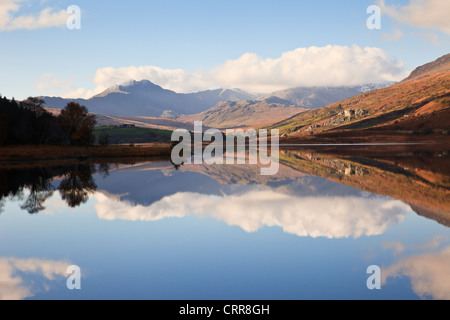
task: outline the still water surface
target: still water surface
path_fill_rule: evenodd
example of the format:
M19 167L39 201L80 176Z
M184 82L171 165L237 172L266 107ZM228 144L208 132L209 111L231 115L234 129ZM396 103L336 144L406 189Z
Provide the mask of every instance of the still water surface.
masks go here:
M303 149L282 152L280 172L274 177L262 177L257 166L202 166L186 165L176 169L167 161L126 164L77 164L55 167L4 168L0 173L0 299L354 299L450 299L450 182L448 153L401 154L390 157L343 155ZM382 290L368 290L366 269L373 264L382 268ZM79 265L82 271L81 290L67 290L68 265Z

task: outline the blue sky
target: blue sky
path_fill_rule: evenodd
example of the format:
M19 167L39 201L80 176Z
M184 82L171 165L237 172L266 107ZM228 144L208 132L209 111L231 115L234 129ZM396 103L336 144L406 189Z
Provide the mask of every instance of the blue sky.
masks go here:
M288 76L275 68L289 68L289 64L285 62L276 67L268 59L279 59L283 54L301 48L336 46L342 47L379 48L385 53L383 70L374 74L373 80L386 79L390 68L395 69L388 77L400 77L400 63L405 72L448 53L450 48L450 34L447 22L426 20L428 10L423 12L425 18L419 21L414 16L410 1L421 2L424 8L431 8L429 15L433 19L432 10L441 11L445 1L425 0L386 1L387 9L382 11L382 30L369 30L365 24L369 16L365 11L370 4L384 5L377 0L321 1L280 0L276 1L173 0L157 1L148 0L112 1L0 0L0 18L8 13L10 20L26 16L37 17L46 7L57 13L74 4L81 8L81 30L68 30L60 20L55 27L49 25L9 27L0 25L0 93L9 97L23 98L34 95L71 95L88 96L110 85L132 76L137 78L152 77L151 81L178 91L193 91L216 86L246 86L242 81L237 81L226 71L240 68L249 74L256 66L263 68L271 64L270 71L249 76L247 82L264 82L265 77L279 81L280 87L307 83L308 73L297 72L299 77ZM364 80L372 78L367 75L341 75L342 70L333 70L338 80L344 83L350 77ZM329 61L332 54L336 54L336 47L317 53ZM264 87L256 84L243 89L262 89L279 88L272 83ZM346 59L359 59L360 54L353 50ZM252 59L237 60L247 53L253 53ZM230 69L226 64L229 59L236 62ZM295 58L304 59L304 54L296 52ZM375 54L365 51L364 60ZM15 10L4 9L8 5L16 5ZM322 63L318 56L312 60L316 64ZM184 87L183 82L196 83ZM381 58L377 51L375 60ZM156 71L148 66L160 68ZM167 70L178 70L176 74ZM134 66L133 71L125 69ZM321 84L313 80L312 84Z

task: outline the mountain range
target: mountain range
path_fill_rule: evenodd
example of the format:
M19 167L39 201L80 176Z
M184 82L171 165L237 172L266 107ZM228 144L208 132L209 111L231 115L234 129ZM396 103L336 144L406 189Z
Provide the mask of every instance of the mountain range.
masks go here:
M193 114L202 112L214 106L221 101L237 101L255 98L254 96L243 91L239 90L217 89L185 94L177 93L173 91L165 89L147 80L141 81L130 81L120 85L116 85L109 88L103 92L89 99L66 99L55 97L42 97L48 108L64 108L66 104L72 101L79 103L85 106L93 113L114 116L138 116L159 117L169 110L175 114Z
M223 129L242 127L264 127L280 129L281 133L295 139L318 139L318 135L326 141L332 141L339 134L341 139L354 138L355 133L370 136L383 132L384 136L383 140L404 138L409 141L412 132L417 137L426 133L445 135L450 131L450 53L413 71L409 77L398 83L387 82L355 86L333 87L301 87L284 90L265 95L256 96L238 89L219 89L183 94L164 89L149 81L130 81L121 85L112 87L88 100L76 99L74 101L84 105L97 116L101 125L132 123L138 126L162 128L166 129L190 127L194 121L202 120L205 126ZM48 107L61 109L71 100L56 98L43 97Z
M324 107L334 102L341 101L360 94L371 91L387 87L392 85L396 82L383 82L381 83L375 83L357 86L322 87L299 87L275 92L268 96L263 98L262 100L267 101L273 100L276 102L299 106L308 109L315 109Z
M254 101L272 105L271 111L275 110L272 106L285 106L281 108L287 110L286 106L294 106L304 108L320 108L337 101L343 100L369 90L390 85L392 83L370 84L362 86L344 87L313 87L309 88L303 87L290 89L259 96L237 89L218 89L184 94L165 89L147 80L141 81L131 81L118 85L114 85L103 92L89 99L65 99L57 97L42 97L48 108L62 109L71 101L84 105L93 113L111 116L134 116L176 118L180 115L190 115L199 114L214 108L209 113L220 110L222 106L230 106L233 102L247 101L244 106L255 105ZM284 119L296 113L290 110L285 113ZM281 119L275 117L274 121ZM283 110L277 113L282 114ZM297 113L304 110L300 109Z
M363 86L343 87L301 87L275 92L258 100L231 101L221 102L214 107L204 112L194 115L175 117L179 121L191 123L194 121L202 121L207 126L221 129L243 127L261 127L275 122L284 120L290 117L306 111L312 109L322 108L331 103L352 97L362 93L386 87L394 83L386 82L377 84L368 84Z

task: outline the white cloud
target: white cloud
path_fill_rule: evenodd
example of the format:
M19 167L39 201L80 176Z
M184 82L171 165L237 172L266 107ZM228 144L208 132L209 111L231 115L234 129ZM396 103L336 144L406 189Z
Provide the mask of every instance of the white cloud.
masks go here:
M214 86L213 80L209 74L205 70L187 71L179 69L172 70L164 69L154 66L142 66L138 67L134 66L119 68L115 69L110 67L104 68L97 70L94 81L98 86L107 87L117 84L121 84L130 80L149 80L165 88L179 92L192 92L206 89Z
M120 68L107 67L97 70L94 80L97 87L94 91L98 93L100 89L121 84L130 80L149 80L165 88L178 92L185 93L204 90L212 88L238 88L256 93L269 93L279 90L302 86L310 87L315 86L342 86L366 84L376 82L401 80L408 75L402 62L388 56L381 48L366 48L329 45L324 47L299 48L282 54L279 58L272 59L264 58L252 53L247 53L234 60L229 60L222 64L208 70L200 69L192 71L177 69L170 70L152 66L132 66Z
M0 300L20 300L34 296L39 289L37 288L33 288L33 283L26 283L22 277L17 274L19 272L23 274L35 274L40 275L48 281L53 281L58 277L62 277L66 276L67 267L71 264L66 262L37 259L35 259L0 258Z
M51 73L47 73L40 76L37 80L36 88L40 91L40 95L45 96L59 96L63 98L81 98L88 99L98 94L107 89L107 87L99 86L93 90L90 90L82 88L77 89L74 83L75 77L64 78L60 75L55 74Z
M437 46L441 46L443 43L440 39L438 35L430 33L418 33L417 36L425 39L429 41L434 45Z
M429 249L438 248L443 240L448 240L444 237L442 236L437 235L439 236L435 236L429 243L426 243L418 247L420 249Z
M95 206L98 217L105 220L156 221L168 218L180 218L192 215L199 217L211 217L224 222L231 226L238 226L247 232L255 232L264 227L280 227L287 233L294 234L301 237L311 237L342 238L381 235L390 227L403 220L410 207L397 200L371 199L352 197L298 197L268 190L248 192L242 195L220 196L213 196L189 193L179 193L164 198L147 207L133 204L101 193L95 195L97 202Z
M397 263L387 268L382 271L383 282L385 285L390 278L408 277L411 279L412 289L419 297L426 298L430 296L435 299L450 300L450 277L448 276L450 273L450 247L448 247L439 253L433 254L425 254L404 259Z
M51 90L60 89L68 89L73 88L72 80L70 79L64 79L59 75L55 75L52 73L48 73L41 75L38 80L37 86L36 86L38 90L44 90L53 89Z
M384 33L382 35L382 39L386 41L388 41L395 42L399 40L403 37L404 33L399 29L395 29L393 33L392 34Z
M47 28L65 26L68 16L66 10L54 10L53 8L47 7L43 9L38 13L33 15L17 15L23 5L31 1L28 0L0 0L0 31L23 30L27 30Z
M382 13L387 15L402 23L414 26L429 28L435 28L441 30L441 31L450 35L450 21L449 17L450 7L450 2L446 0L410 0L408 4L404 6L391 5L387 5L384 0L379 0L378 2L382 10Z
M68 99L74 98L78 98L87 99L91 98L96 95L101 93L102 92L108 88L100 86L92 90L90 90L82 88L63 93L60 97Z

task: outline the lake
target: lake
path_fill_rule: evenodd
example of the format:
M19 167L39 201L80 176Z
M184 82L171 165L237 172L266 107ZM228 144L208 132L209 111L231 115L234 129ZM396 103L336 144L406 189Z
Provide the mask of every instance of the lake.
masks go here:
M425 151L405 145L390 152L379 146L330 149L310 146L286 149L280 152L280 170L276 176L261 176L258 165L185 165L175 168L168 160L127 163L94 163L84 162L53 165L30 164L0 167L0 299L147 299L230 300L371 299L450 299L450 161L448 147ZM81 290L69 290L67 268L72 265L79 266ZM380 289L369 290L367 283L372 274L367 272L370 266L380 266Z

